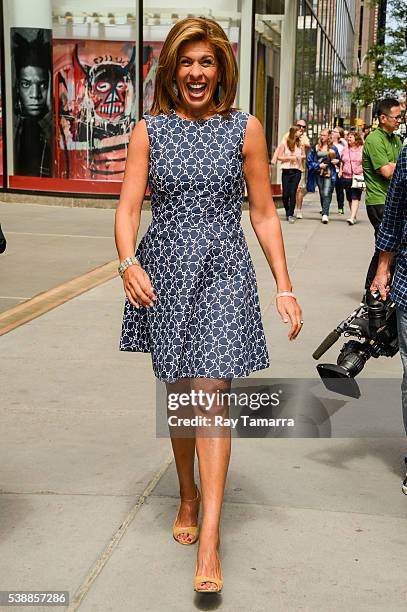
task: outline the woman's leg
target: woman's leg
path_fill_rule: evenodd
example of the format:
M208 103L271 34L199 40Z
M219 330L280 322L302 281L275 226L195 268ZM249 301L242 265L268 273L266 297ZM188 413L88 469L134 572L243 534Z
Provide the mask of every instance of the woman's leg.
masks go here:
M288 173L284 168L282 171L282 199L285 210L286 215L287 219L289 215L288 211L289 209L289 180Z
M326 195L325 206L327 211L326 213L329 217L330 206L331 204L334 187L334 185L330 177L329 176L326 180Z
M338 176L335 185L335 190L337 198L338 210L338 212L343 212L344 206L344 187L342 181L343 180L339 177Z
M179 483L179 487L181 500L176 526L185 525L189 526L197 524L199 506L199 502L196 498L196 486L194 476L195 442L195 437L175 437L177 433L170 430L172 444ZM183 393L190 393L190 379L186 378L181 378L175 382L166 384L167 390L167 395L174 393L178 394ZM190 542L194 540L194 536L185 532L177 536L177 539L183 542ZM182 501L184 500L194 500L192 501Z
M296 196L296 202L297 212L301 214L302 209L303 199L303 188L304 184L302 180L302 176L301 174L300 181L300 182L297 189Z
M342 182L346 196L347 201L348 203L349 209L351 212L351 203L352 199L351 188L351 180L349 179L342 178Z
M199 464L200 481L202 490L203 512L200 534L197 562L197 575L203 575L221 578L221 570L218 552L220 533L220 522L224 491L231 450L230 427L208 427L196 428L196 446ZM223 401L221 394L230 392L231 379L220 379L196 378L191 380L191 390L202 391L215 399L209 411L204 406L200 406L199 413L212 418L216 415L228 418L229 414L227 400ZM200 588L212 589L216 587L215 583L207 582L202 584Z
M358 210L360 202L360 200L356 199L352 199L351 206L351 218L354 220L356 220Z
M322 177L321 183L322 193L322 214L329 216L329 212L332 196L334 186L333 185L330 177Z
M323 191L324 177L318 174L316 178L320 200L321 212L322 215L323 207Z
M289 209L288 216L294 216L295 209L296 203L296 195L298 187L301 177L301 170L294 170L290 172L289 183Z

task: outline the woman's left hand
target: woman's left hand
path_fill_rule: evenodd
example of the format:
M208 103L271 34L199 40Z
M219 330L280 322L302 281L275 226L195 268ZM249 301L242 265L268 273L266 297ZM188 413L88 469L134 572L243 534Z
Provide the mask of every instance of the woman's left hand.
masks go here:
M301 330L303 325L302 312L300 307L295 298L287 296L283 296L276 298L277 309L284 323L291 321L291 327L288 333L289 340L293 340L297 337Z
M336 159L332 159L331 162L333 165L336 165L340 163L340 160Z

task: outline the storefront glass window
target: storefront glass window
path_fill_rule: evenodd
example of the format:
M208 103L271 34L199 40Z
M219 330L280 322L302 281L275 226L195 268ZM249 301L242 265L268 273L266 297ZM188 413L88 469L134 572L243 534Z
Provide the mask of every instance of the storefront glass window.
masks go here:
M143 5L144 10L143 21L143 106L144 112L148 112L152 105L155 79L159 54L166 36L174 23L186 17L199 16L211 17L221 25L231 42L239 65L240 63L240 31L241 15L239 5L242 3L237 0L207 0L204 9L202 2L195 0L144 0ZM235 103L239 105L239 94Z
M14 137L13 166L10 170L10 187L90 193L119 193L122 181L130 136L138 115L137 76L137 1L133 0L116 7L103 1L91 0L51 0L48 15L45 9L47 3L39 3L38 9L43 11L44 27L20 27L17 21L21 13L17 9L7 17L12 26L10 35L13 96L13 125ZM16 0L17 8L23 0Z
M266 140L270 157L278 144L280 81L281 27L284 16L284 0L255 0L254 4L255 16L255 48L254 63L255 69L253 75L254 79L253 86L253 112L264 126Z
M284 13L285 4L284 0L255 0L255 13L262 15L283 15Z
M350 109L350 101L345 92L345 74L352 68L347 64L346 54L341 51L348 48L348 41L353 39L353 23L344 1L339 4L332 0L300 0L298 11L296 56L295 109L297 118L302 117L308 120L309 126L309 135L314 141L322 128L334 126L335 117L341 117L349 115ZM344 24L339 30L339 22Z

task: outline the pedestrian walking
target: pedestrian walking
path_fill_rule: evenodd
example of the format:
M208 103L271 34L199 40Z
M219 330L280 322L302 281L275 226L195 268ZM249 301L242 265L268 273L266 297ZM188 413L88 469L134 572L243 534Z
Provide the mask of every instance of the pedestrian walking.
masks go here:
M283 139L278 149L277 158L281 163L282 175L282 195L283 203L286 213L286 218L290 223L294 223L295 219L294 214L296 203L297 190L300 183L302 174L304 161L306 156L304 149L300 142L301 130L294 124L290 129L287 137Z
M304 150L305 154L305 158L302 164L302 172L300 182L297 189L296 196L296 219L303 219L302 209L304 193L304 189L306 188L305 177L306 172L305 161L307 155L310 149L310 142L306 132L307 123L303 118L296 121L296 126L300 131L300 143ZM274 166L277 162L280 144L276 149L271 160L271 165ZM288 138L289 132L283 135L283 141Z
M307 157L307 164L308 172L314 175L318 186L321 206L322 223L327 224L329 220L329 213L334 186L337 178L337 167L340 161L338 149L332 144L331 131L328 129L323 129L320 134L317 144L312 148Z
M398 130L401 120L401 109L399 101L395 98L387 98L380 101L377 107L378 127L369 133L364 144L362 161L364 178L366 185L366 208L368 217L374 229L375 242L383 215L386 196L402 145L401 140L393 133ZM369 290L376 272L379 254L376 248L369 266L365 282L365 289Z
M343 128L337 125L332 131L332 141L339 153L340 158L344 149L347 145L347 141L345 137L345 132ZM344 214L344 199L345 201L344 188L341 178L338 173L337 179L335 182L335 190L337 201L338 210L338 214Z
M169 32L159 56L152 108L137 124L132 134L115 225L115 237L126 296L120 345L122 351L150 352L155 376L166 384L167 394L211 397L214 405L200 404L196 410L210 419L210 437L202 424L188 437L181 437L170 430L181 500L172 533L177 542L188 546L199 540L194 587L197 592L220 592L223 582L219 552L221 511L231 448L230 429L226 436L224 427L213 428L213 416L229 414L220 397L230 391L231 380L270 366L258 297L255 272L240 222L245 182L248 192L251 222L277 284L276 306L284 322L290 322L289 339L295 339L302 327L301 310L294 295L286 264L280 221L272 198L266 141L261 123L253 116L232 107L237 88L238 70L233 49L223 29L211 18L186 18L176 23ZM139 227L141 210L147 184L151 187L152 220L135 253L135 241ZM198 523L201 493L194 480L195 450L198 458L203 514L200 529Z
M407 145L404 145L400 153L389 187L386 198L382 221L377 236L376 245L379 253L377 271L370 288L371 292L379 292L381 298L385 301L389 296L395 305L399 350L403 368L403 376L401 388L402 409L404 428L407 434L407 264L407 247L405 237L407 230L407 221L405 213L407 198ZM405 471L405 476L402 486L403 493L407 495L407 452L404 457ZM394 275L391 273L395 263Z
M357 214L363 191L363 188L356 186L363 176L362 160L363 150L363 139L360 133L356 132L349 132L347 139L348 146L342 150L341 157L341 163L339 172L346 195L350 210L350 217L346 220L351 227L357 222Z
M306 172L305 163L306 157L311 147L310 142L308 136L306 132L307 126L307 122L303 119L299 119L296 123L297 128L300 130L300 143L303 148L305 156L302 163L302 172L300 182L297 189L296 198L296 219L302 219L303 217L302 210L305 185L305 176Z

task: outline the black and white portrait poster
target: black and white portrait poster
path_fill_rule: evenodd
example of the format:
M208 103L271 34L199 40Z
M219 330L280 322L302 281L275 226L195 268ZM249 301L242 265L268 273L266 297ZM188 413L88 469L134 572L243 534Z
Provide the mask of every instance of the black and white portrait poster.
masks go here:
M48 29L28 28L11 28L13 95L14 158L14 175L24 176L49 177L53 176L53 119L52 104L53 100L52 83L52 30Z

